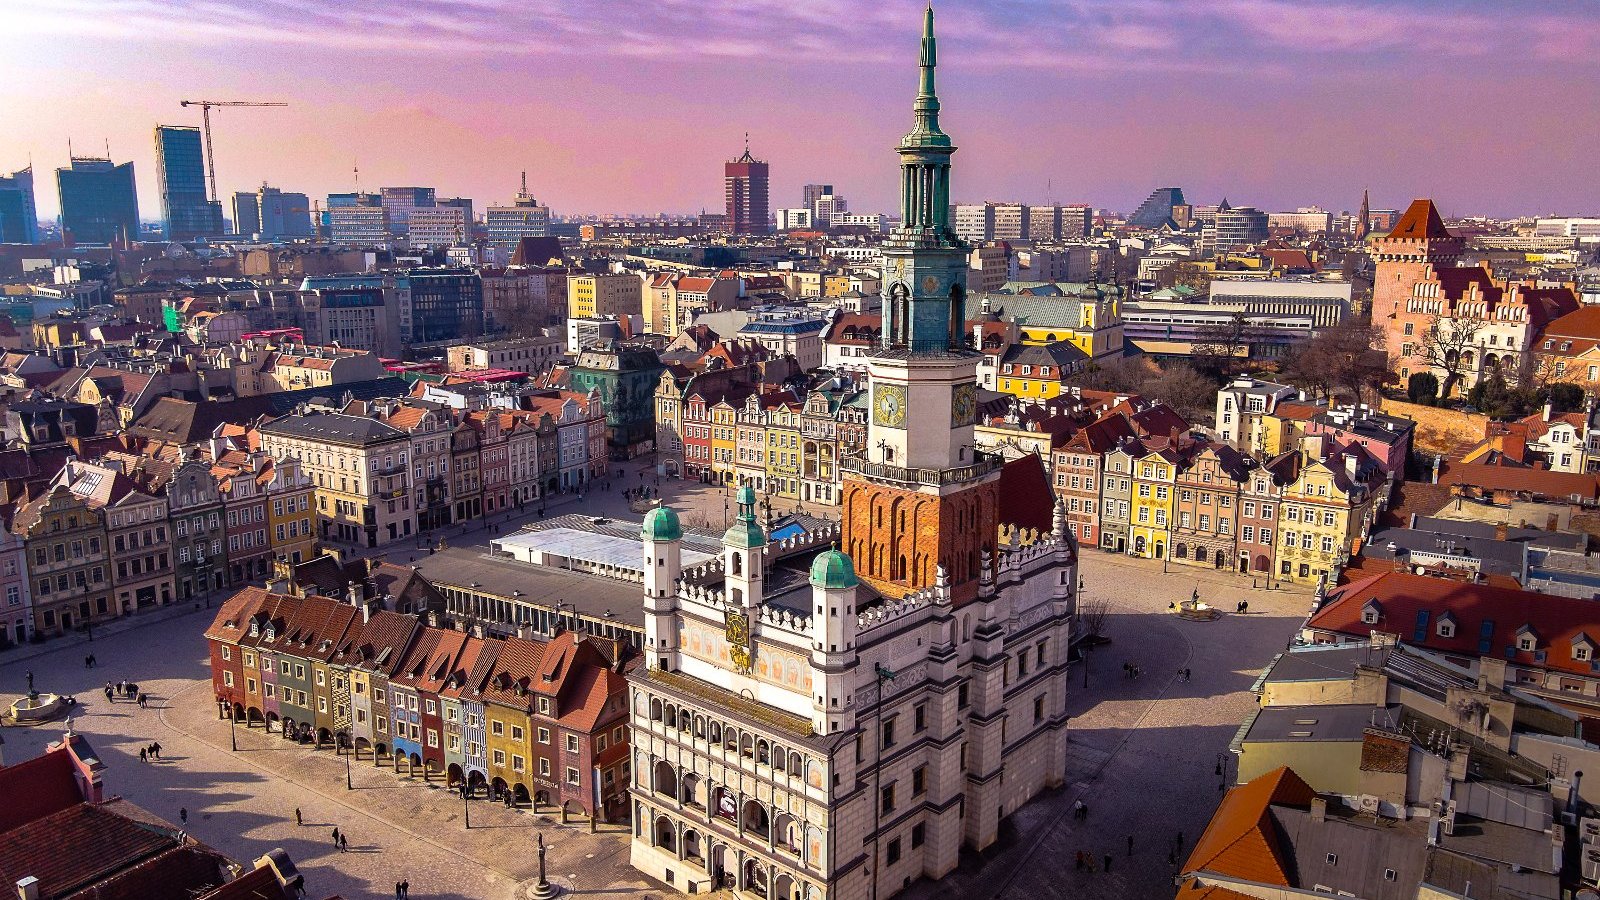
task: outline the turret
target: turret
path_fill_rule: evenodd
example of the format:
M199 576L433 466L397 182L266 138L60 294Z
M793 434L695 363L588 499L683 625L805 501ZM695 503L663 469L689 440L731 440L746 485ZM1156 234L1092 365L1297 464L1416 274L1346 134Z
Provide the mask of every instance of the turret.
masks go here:
M670 670L676 668L676 630L673 619L676 606L676 586L681 573L681 551L682 529L676 513L670 507L658 506L645 515L641 530L645 595L646 652L651 656L651 665Z
M810 572L814 644L812 653L814 726L821 734L853 729L855 717L850 701L856 653L857 622L856 591L858 581L851 558L834 547L815 557Z
M724 568L728 603L749 610L760 606L762 601L762 572L766 535L756 518L756 497L753 489L746 484L737 491L736 498L738 511L736 520L724 535Z

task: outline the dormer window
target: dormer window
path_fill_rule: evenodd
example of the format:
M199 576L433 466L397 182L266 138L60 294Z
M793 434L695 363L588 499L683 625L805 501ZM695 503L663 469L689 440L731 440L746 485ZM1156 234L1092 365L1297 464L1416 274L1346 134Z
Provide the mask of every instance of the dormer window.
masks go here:
M1436 626L1436 631L1439 637L1444 638L1454 638L1456 631L1456 624L1453 618L1447 613L1440 618Z
M1382 615L1382 606L1375 598L1368 601L1363 608L1362 615L1362 623L1370 625L1376 625L1379 621Z
M1594 645L1585 633L1581 632L1572 639L1572 656L1575 661L1590 662L1594 660Z
M258 637L260 633L260 627L258 622L252 621L249 627L249 633L251 637Z
M1519 651L1528 652L1532 652L1537 648L1538 642L1538 637L1535 631L1529 625L1525 625L1517 632L1516 641L1516 646Z

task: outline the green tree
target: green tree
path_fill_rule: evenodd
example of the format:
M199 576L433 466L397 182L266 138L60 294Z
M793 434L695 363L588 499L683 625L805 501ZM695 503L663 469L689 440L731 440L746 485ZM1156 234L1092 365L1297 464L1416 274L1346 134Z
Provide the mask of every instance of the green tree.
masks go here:
M1432 405L1437 401L1439 386L1439 379L1430 372L1418 372L1410 375L1407 384L1407 396L1410 402L1423 405Z
M1571 383L1562 382L1551 385L1548 389L1547 398L1555 413L1573 412L1584 408L1586 401L1586 396L1581 388Z

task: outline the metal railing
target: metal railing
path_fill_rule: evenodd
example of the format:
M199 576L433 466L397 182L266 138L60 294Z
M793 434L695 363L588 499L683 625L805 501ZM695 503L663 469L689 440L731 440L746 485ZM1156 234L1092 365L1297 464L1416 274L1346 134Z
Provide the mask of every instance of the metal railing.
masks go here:
M846 457L838 463L844 470L868 477L905 483L938 486L967 482L999 470L1004 463L998 455L980 453L976 462L970 465L949 469L909 468L886 463L872 463L860 457Z

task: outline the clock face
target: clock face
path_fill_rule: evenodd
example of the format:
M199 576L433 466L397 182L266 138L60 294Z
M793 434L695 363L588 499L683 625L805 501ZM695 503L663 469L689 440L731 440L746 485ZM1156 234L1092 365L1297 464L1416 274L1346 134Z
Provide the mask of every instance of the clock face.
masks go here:
M932 294L937 292L939 285L939 279L934 275L930 274L925 276L922 281L923 290L927 293Z
M975 423L977 415L977 385L972 383L958 384L953 391L951 413L952 425L957 427L971 425Z
M874 397L873 407L874 413L874 424L885 427L896 428L904 428L906 412L906 395L904 386L887 384L880 384L873 387Z

